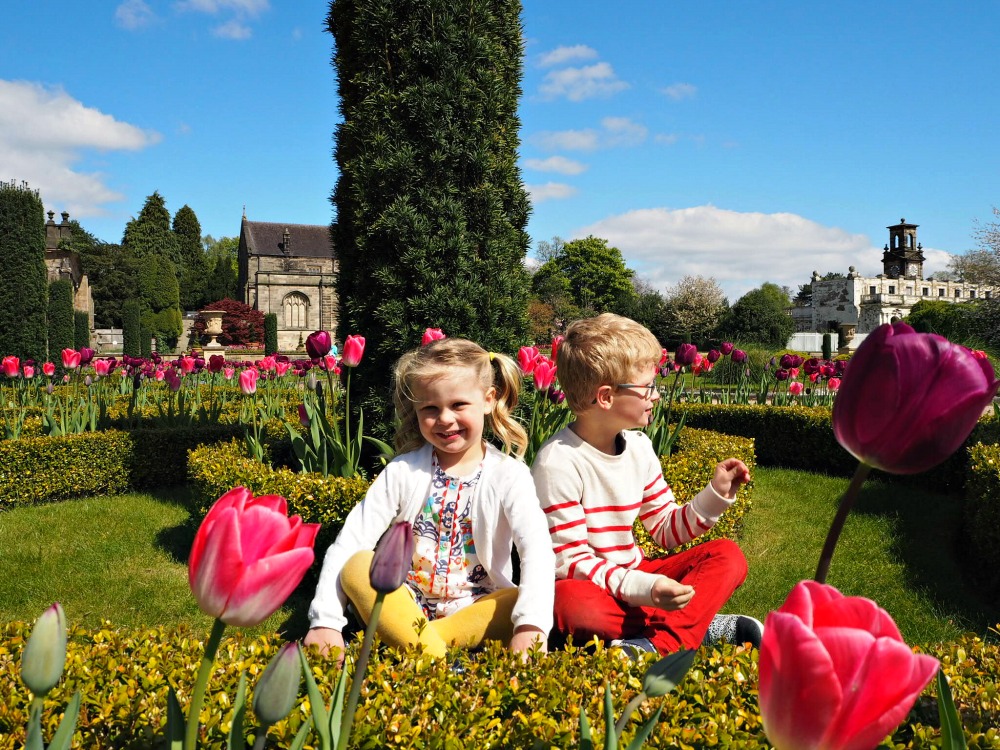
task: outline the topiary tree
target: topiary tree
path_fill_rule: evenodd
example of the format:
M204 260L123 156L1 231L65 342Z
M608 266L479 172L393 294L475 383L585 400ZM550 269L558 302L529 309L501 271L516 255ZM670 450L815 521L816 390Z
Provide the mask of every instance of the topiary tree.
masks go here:
M47 322L48 326L48 357L53 361L59 361L62 350L75 348L75 330L73 300L73 286L69 280L60 279L54 281L49 285Z
M522 70L523 42L519 1L479 0L456 4L447 0L331 0L327 23L336 45L334 57L342 119L335 132L335 157L340 175L332 198L337 213L331 229L338 258L339 341L349 334L362 334L369 340L355 383L361 385L368 424L389 423L372 410L387 407L391 364L405 350L418 345L425 327L440 327L450 336L465 336L497 351L512 351L527 341L527 279L523 264L529 242L526 228L529 206L518 166L519 126L517 110Z
M822 358L829 361L832 357L832 336L830 332L823 333L822 344Z
M46 353L46 339L47 275L45 260L44 208L37 191L31 190L26 183L0 182L0 312L0 356L14 355L23 360L30 359L42 362Z
M268 313L264 315L264 352L266 356L278 353L278 338L277 331L278 327L277 316L275 313Z
M139 357L143 356L141 316L141 305L137 299L129 299L122 306L123 354L132 357Z
M79 349L83 347L90 347L90 333L89 314L84 311L74 310L74 348Z

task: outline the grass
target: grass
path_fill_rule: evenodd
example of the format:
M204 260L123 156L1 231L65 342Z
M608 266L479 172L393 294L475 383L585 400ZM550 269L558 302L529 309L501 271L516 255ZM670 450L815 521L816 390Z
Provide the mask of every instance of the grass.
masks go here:
M184 491L93 498L14 509L0 514L0 570L8 572L0 581L0 619L32 621L55 600L61 603L69 621L97 629L107 621L121 627L184 624L205 635L212 623L198 608L188 588L186 560L196 529L188 510ZM1000 621L1000 603L983 601L963 577L954 553L960 518L960 501L900 484L869 480L847 523L835 555L828 581L845 594L872 597L894 617L908 643L923 644L951 640L969 629L983 635ZM796 581L812 577L829 523L848 480L798 471L758 468L755 473L754 503L740 541L751 567L747 581L728 603L725 611L749 613L763 619L768 611L778 608ZM306 610L316 579L309 577L280 611L250 632L280 632L289 637L300 637L306 629Z

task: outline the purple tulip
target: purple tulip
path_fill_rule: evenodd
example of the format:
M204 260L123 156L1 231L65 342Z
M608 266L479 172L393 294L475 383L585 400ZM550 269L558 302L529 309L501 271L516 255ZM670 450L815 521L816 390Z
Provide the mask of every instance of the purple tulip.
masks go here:
M383 536L376 547L370 568L370 580L372 588L381 593L391 593L403 585L411 568L414 549L414 542L412 528L410 522L399 522L392 526Z
M305 345L307 353L311 359L318 359L327 355L330 351L332 347L332 340L330 335L327 331L319 330L309 335L306 340Z
M689 366L693 364L698 353L697 347L692 344L684 343L679 345L675 353L674 359L677 364L683 366Z
M861 462L890 473L911 474L922 472L940 463L959 448L991 402L1000 385L988 360L975 357L969 350L938 335L918 333L905 323L883 324L867 337L850 361L834 405L832 416L834 432L838 442Z
M80 357L80 366L82 367L88 365L93 359L95 355L95 351L88 347L82 347L79 349Z
M720 351L723 356L729 356L733 352L734 348L734 344L730 342L723 342L720 346Z
M731 357L734 362L745 362L747 359L747 355L745 351L738 349L733 349L731 353Z
M706 357L709 362L713 364L719 360L721 356L721 351L714 349L710 349L707 354Z
M775 371L775 376L776 380L781 381L789 380L790 374L789 369L780 368Z

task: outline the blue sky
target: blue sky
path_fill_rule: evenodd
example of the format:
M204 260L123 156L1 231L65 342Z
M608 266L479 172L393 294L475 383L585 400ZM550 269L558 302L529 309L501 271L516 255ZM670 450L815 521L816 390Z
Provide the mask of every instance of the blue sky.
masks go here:
M976 220L988 222L1000 201L996 139L1000 68L993 38L1000 16L996 2L717 2L525 0L521 168L534 205L528 228L534 248L541 239L603 236L621 250L629 266L656 288L668 289L686 275L714 277L732 300L766 280L796 288L815 270L877 272L887 226L904 218L919 225L929 273L946 269L948 255L971 249ZM243 208L252 220L325 225L332 217L329 195L336 181L331 137L338 115L330 36L323 30L328 3L302 0L116 0L90 3L45 0L6 4L0 26L0 179L24 180L40 191L47 210L67 211L97 237L114 243L154 189L164 196L171 214L187 203L213 237L237 235Z

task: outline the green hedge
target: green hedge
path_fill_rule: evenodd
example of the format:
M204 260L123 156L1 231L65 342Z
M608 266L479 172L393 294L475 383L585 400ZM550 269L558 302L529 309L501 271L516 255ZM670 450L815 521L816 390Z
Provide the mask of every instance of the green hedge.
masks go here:
M968 542L967 552L974 564L969 566L971 574L980 579L989 596L1000 596L1000 444L975 444L970 450L970 465L964 509Z
M391 649L375 649L362 692L350 748L418 747L477 748L577 748L581 702L600 744L603 737L603 689L609 683L617 716L638 690L647 663L624 660L613 650L588 651L574 648L524 660L492 644L474 657L458 656L465 672L451 670L453 660L419 661ZM118 630L109 626L94 632L71 626L66 667L62 681L44 700L43 733L50 738L72 693L81 690L82 704L73 748L137 750L163 746L168 684L173 685L186 709L203 646L199 638L188 629ZM694 666L674 693L644 703L624 734L630 740L642 720L663 705L662 719L645 748L733 747L757 750L770 747L762 730L757 700L758 678L756 653L726 645L719 649L699 649ZM1000 694L995 685L999 646L969 635L955 643L932 647L926 651L941 660L960 711L969 748L1000 748ZM255 730L256 719L249 707L260 674L281 643L277 636L245 637L236 629L224 637L202 713L202 749L224 749L232 717L232 703L241 671L248 673L247 727ZM22 748L31 696L19 680L19 661L31 626L14 622L0 628L0 750ZM903 750L941 746L932 687L893 735L891 747ZM308 712L304 686L290 717L271 728L269 747L287 747ZM311 654L312 672L326 701L339 671L333 662ZM356 656L357 639L349 647Z

